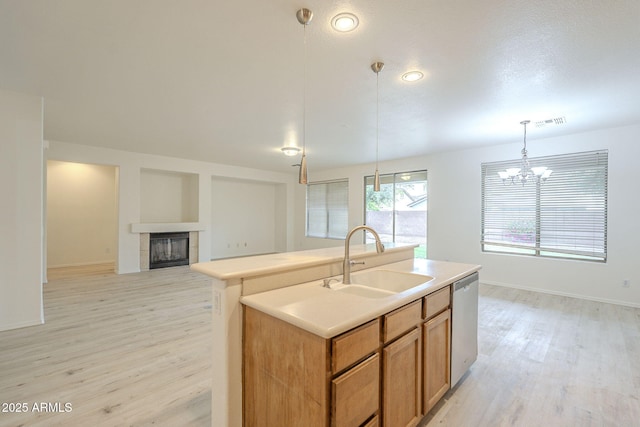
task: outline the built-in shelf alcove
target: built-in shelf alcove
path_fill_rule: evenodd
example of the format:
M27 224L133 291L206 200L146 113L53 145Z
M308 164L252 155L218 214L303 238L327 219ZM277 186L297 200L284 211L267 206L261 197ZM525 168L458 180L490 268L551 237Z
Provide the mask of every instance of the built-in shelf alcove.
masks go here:
M199 197L198 174L151 169L141 169L140 178L140 223L190 223L199 221Z

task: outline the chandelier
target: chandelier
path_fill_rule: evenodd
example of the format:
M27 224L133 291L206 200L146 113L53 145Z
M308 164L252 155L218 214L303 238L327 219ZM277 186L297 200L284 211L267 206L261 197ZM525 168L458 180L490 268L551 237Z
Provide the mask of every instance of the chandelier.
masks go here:
M526 127L530 122L528 119L520 122L524 128L524 145L521 151L522 156L520 168L508 168L504 171L497 172L505 185L509 183L513 185L519 182L524 186L526 182L532 179L539 183L545 182L553 171L544 166L530 168L526 146Z

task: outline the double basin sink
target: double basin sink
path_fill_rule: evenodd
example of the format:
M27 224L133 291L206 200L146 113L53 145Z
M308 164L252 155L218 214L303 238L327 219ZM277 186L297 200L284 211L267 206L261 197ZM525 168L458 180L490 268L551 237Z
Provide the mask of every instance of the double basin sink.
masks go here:
M389 270L370 270L351 273L351 284L336 283L330 287L334 291L352 294L367 298L384 298L398 293L403 292L433 280L431 276L412 273L401 272Z

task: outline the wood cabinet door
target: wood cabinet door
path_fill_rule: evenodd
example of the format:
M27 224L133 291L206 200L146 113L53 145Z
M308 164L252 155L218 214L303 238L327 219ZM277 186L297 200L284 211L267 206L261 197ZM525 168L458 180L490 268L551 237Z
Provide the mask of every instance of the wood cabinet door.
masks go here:
M345 427L360 426L379 410L380 371L380 357L377 353L331 381L332 393L332 403L331 426L336 427Z
M450 388L450 358L451 344L450 340L451 322L451 310L449 309L423 324L423 344L424 362L423 371L424 375L423 406L424 414L430 411L440 399Z
M383 383L382 387L383 395L382 419L384 427L400 427L417 425L421 417L420 403L421 387L420 375L422 362L421 357L420 334L418 327L414 329L396 341L383 348Z
M375 416L365 424L361 427L379 427L379 417L377 416Z

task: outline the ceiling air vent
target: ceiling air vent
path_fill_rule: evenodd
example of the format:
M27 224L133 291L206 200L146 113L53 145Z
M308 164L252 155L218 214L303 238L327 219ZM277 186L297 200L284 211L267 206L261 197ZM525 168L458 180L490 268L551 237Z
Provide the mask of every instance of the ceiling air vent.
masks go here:
M566 118L563 116L559 117L538 121L536 121L535 124L536 127L539 128L557 125L561 125L566 123Z

